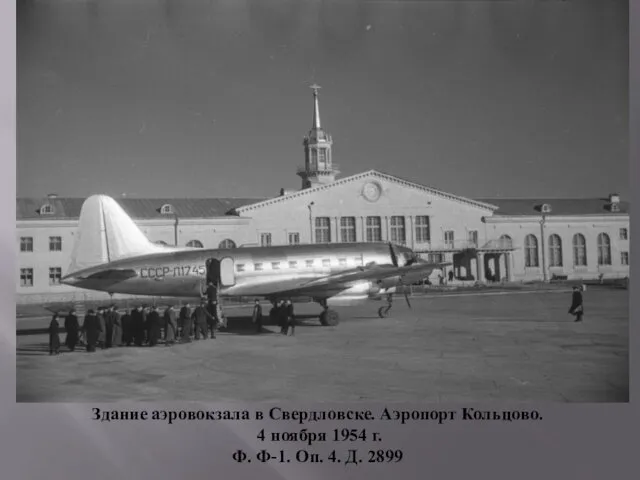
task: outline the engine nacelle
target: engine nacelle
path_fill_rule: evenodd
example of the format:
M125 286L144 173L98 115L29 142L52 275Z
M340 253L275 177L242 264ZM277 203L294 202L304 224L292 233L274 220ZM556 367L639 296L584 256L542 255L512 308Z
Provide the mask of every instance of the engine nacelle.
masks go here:
M367 281L359 283L348 289L326 300L329 306L339 306L359 304L364 302L370 298L372 294L375 295L381 288Z
M401 279L401 277L399 276L392 276L394 277L389 277L377 282L377 286L384 290L397 286Z

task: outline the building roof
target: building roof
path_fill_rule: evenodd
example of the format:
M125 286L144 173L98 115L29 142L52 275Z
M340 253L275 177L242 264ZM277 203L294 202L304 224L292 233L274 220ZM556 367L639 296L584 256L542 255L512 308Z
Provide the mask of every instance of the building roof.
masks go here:
M169 204L180 218L198 218L223 217L236 208L245 205L260 202L262 198L196 198L192 199L180 198L115 198L117 202L131 218L138 220L167 218L168 215L160 212L163 205ZM59 220L63 219L70 220L78 219L85 198L76 198L62 197L48 198L16 198L16 220L46 219ZM53 207L53 214L40 214L40 208L48 204Z
M513 199L505 198L492 198L490 199L478 199L478 201L489 203L499 207L492 216L526 216L533 215L537 216L541 214L541 205L548 204L551 208L551 212L546 215L551 216L595 215L607 214L612 215L618 214L627 215L630 211L630 206L629 202L619 201L619 212L612 212L609 198L593 198L571 199L556 198L550 199L529 199L517 198Z

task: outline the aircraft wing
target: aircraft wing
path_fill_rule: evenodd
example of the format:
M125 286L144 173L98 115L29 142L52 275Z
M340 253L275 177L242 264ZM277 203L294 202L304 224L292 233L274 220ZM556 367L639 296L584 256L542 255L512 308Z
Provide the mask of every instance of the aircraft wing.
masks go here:
M278 293L285 296L307 296L320 297L325 296L330 297L350 288L361 282L368 281L375 282L382 281L388 278L408 276L418 278L423 278L429 276L432 271L451 264L449 263L418 263L403 267L396 267L392 265L375 265L356 268L312 280L296 288L284 291L279 291Z

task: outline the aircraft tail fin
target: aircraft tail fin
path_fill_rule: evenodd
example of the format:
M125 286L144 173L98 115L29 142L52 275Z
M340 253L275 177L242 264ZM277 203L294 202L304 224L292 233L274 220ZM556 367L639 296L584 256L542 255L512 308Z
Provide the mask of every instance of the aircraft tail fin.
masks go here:
M169 251L173 248L152 243L114 199L104 195L93 195L86 199L82 206L79 221L74 247L71 256L71 262L68 270L68 274L84 269L126 258L142 255Z

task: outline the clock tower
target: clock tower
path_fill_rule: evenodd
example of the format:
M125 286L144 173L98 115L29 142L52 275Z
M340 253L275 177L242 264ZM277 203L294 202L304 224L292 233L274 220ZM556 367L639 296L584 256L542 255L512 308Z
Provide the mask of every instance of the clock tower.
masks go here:
M322 129L320 119L318 97L318 93L319 85L312 85L314 100L314 108L312 126L309 134L305 137L303 142L305 157L305 162L303 167L299 168L297 174L302 178L302 189L310 188L316 186L331 183L335 180L336 175L340 173L332 160L332 138Z

